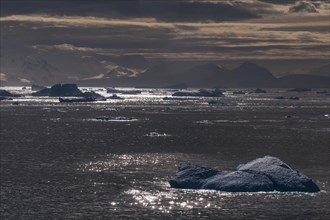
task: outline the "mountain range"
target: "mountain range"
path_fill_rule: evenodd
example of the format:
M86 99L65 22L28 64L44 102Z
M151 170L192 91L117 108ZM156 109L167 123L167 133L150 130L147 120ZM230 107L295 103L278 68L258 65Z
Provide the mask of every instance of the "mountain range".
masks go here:
M175 87L175 85L186 85L189 87L201 87L210 88L217 87L221 88L232 87L311 87L327 88L330 87L330 65L328 64L313 69L307 74L289 74L279 78L275 77L273 73L265 67L256 64L252 62L244 62L234 69L230 69L212 62L175 61L150 64L142 55L124 55L116 57L103 57L81 56L79 53L72 57L71 55L63 53L54 55L44 54L42 52L36 56L21 54L21 57L1 57L2 61L0 80L2 85L26 85L33 84L50 85L56 83L76 83L81 86L106 86L155 87Z
M322 75L312 74L296 74L288 75L283 77L277 78L266 68L250 62L244 62L239 66L231 70L228 69L220 65L213 63L194 64L190 62L169 62L155 65L147 69L135 77L119 77L110 79L108 78L95 80L79 81L78 84L87 85L114 86L156 87L171 87L171 85L184 84L190 87L223 88L234 87L238 88L243 87L279 87L305 87L326 88L330 87L329 68L321 67L322 71ZM328 70L328 75L326 75L324 70Z

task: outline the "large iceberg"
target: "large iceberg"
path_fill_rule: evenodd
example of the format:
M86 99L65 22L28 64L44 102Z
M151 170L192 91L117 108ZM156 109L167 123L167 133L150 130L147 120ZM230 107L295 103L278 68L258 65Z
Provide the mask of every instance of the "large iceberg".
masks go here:
M47 96L51 97L64 96L69 97L76 96L82 93L78 88L76 84L55 84L50 88L46 88L39 91L35 92L30 95L35 96Z
M256 159L248 163L239 165L235 171L224 171L212 168L186 164L180 166L178 171L174 177L169 182L172 188L195 189L210 189L229 192L246 192L269 191L280 191L285 192L289 191L310 192L316 192L320 191L319 187L308 177L290 168L286 163L275 157L269 156L264 156L266 157Z
M76 84L55 84L50 88L46 88L31 94L33 96L39 96L60 97L76 97L74 98L59 98L60 103L61 102L83 102L102 101L106 101L105 97L93 91L86 92L82 92L77 86Z

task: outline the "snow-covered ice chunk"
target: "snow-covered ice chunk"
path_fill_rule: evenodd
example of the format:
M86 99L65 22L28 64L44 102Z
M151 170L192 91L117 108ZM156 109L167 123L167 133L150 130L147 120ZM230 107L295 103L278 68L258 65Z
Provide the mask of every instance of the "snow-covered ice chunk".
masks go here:
M238 166L236 171L223 171L212 168L192 165L189 164L181 165L177 173L169 182L172 188L199 189L210 189L231 192L245 192L268 191L283 191L316 192L320 191L319 187L308 177L290 168L286 163L275 157L265 156L266 157L256 159L250 162Z

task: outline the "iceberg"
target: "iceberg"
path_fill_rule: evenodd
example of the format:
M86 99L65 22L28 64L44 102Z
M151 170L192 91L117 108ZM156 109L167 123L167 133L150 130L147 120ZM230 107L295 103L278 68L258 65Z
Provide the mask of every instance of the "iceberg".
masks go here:
M328 93L327 90L323 90L319 91L316 91L317 94L327 94Z
M160 133L153 131L155 132L150 132L150 133L145 135L145 136L150 137L165 137L172 136L172 135L164 133Z
M233 95L241 95L242 94L243 95L247 93L243 91L235 91L234 90Z
M291 191L304 192L317 192L321 190L319 188L312 179L289 167L286 163L275 157L269 156L264 156L266 157L256 159L248 163L239 165L235 171L225 171L207 167L186 164L179 166L178 172L176 174L169 182L171 187L175 188L190 189L209 189L230 192L247 192L270 191L293 192Z
M210 91L205 89L201 89L197 92L193 92L189 91L184 92L182 91L173 93L172 96L188 96L205 97L220 97L224 96L222 91L218 89L217 89Z
M2 89L0 89L0 97L19 97L22 95L12 93Z
M212 100L207 103L210 105L225 106L234 106L235 104L229 101L225 100Z
M130 121L134 119L130 117L120 116L99 116L95 118L97 119L95 120L108 121Z
M118 90L114 88L106 88L108 94L109 93L117 93L131 95L141 94L142 92L139 90Z
M187 101L198 100L198 98L187 98L173 97L164 97L163 100L166 101Z
M10 97L6 97L0 96L0 101L7 100L5 101L10 101L14 99Z
M289 92L308 92L313 90L309 88L295 88L287 90Z
M116 94L111 95L113 96L108 97L108 99L114 99L118 100L122 100L125 99L121 97L116 95Z
M75 97L73 98L59 98L60 103L61 102L83 102L102 101L106 101L105 97L93 91L86 92L82 92L77 86L76 84L56 84L49 88L45 88L31 94L33 96L39 96L60 97Z
M276 96L275 99L284 100L285 99L294 100L298 100L301 98L294 96L289 97L281 96Z
M45 88L31 94L33 96L44 96L55 97L64 96L69 97L76 96L82 93L78 88L76 84L56 84L49 88Z
M254 90L254 93L267 93L267 91L260 88L258 88Z
M103 96L99 94L94 92L95 91L90 91L92 92L86 92L78 94L76 97L72 98L61 98L60 96L59 101L62 102L87 102L102 101L106 101L106 98Z

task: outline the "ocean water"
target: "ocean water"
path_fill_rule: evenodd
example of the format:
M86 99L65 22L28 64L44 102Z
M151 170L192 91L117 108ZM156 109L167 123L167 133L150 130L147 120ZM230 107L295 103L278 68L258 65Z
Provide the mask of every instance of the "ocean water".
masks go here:
M140 89L143 93L135 95L118 95L126 99L91 103L59 103L57 98L31 97L29 88L7 87L7 90L25 95L10 101L0 101L1 134L0 138L1 168L0 209L1 219L330 219L330 124L330 94L320 94L315 90L304 92L288 92L284 89L268 89L266 94L249 93L250 89L239 89L246 91L246 95L233 95L234 89L227 89L223 98L199 98L195 100L161 100L172 95L175 90L155 89ZM297 170L312 178L322 190L318 193L280 192L232 193L207 190L186 190L169 188L168 180L176 173L178 165L185 163L209 166L227 170L234 170L236 166L266 155L276 156ZM99 116L123 116L134 120L113 120L105 121L95 120ZM109 96L104 88L81 88ZM225 101L230 106L212 105L207 103L212 100ZM278 96L298 96L300 100L274 99Z

